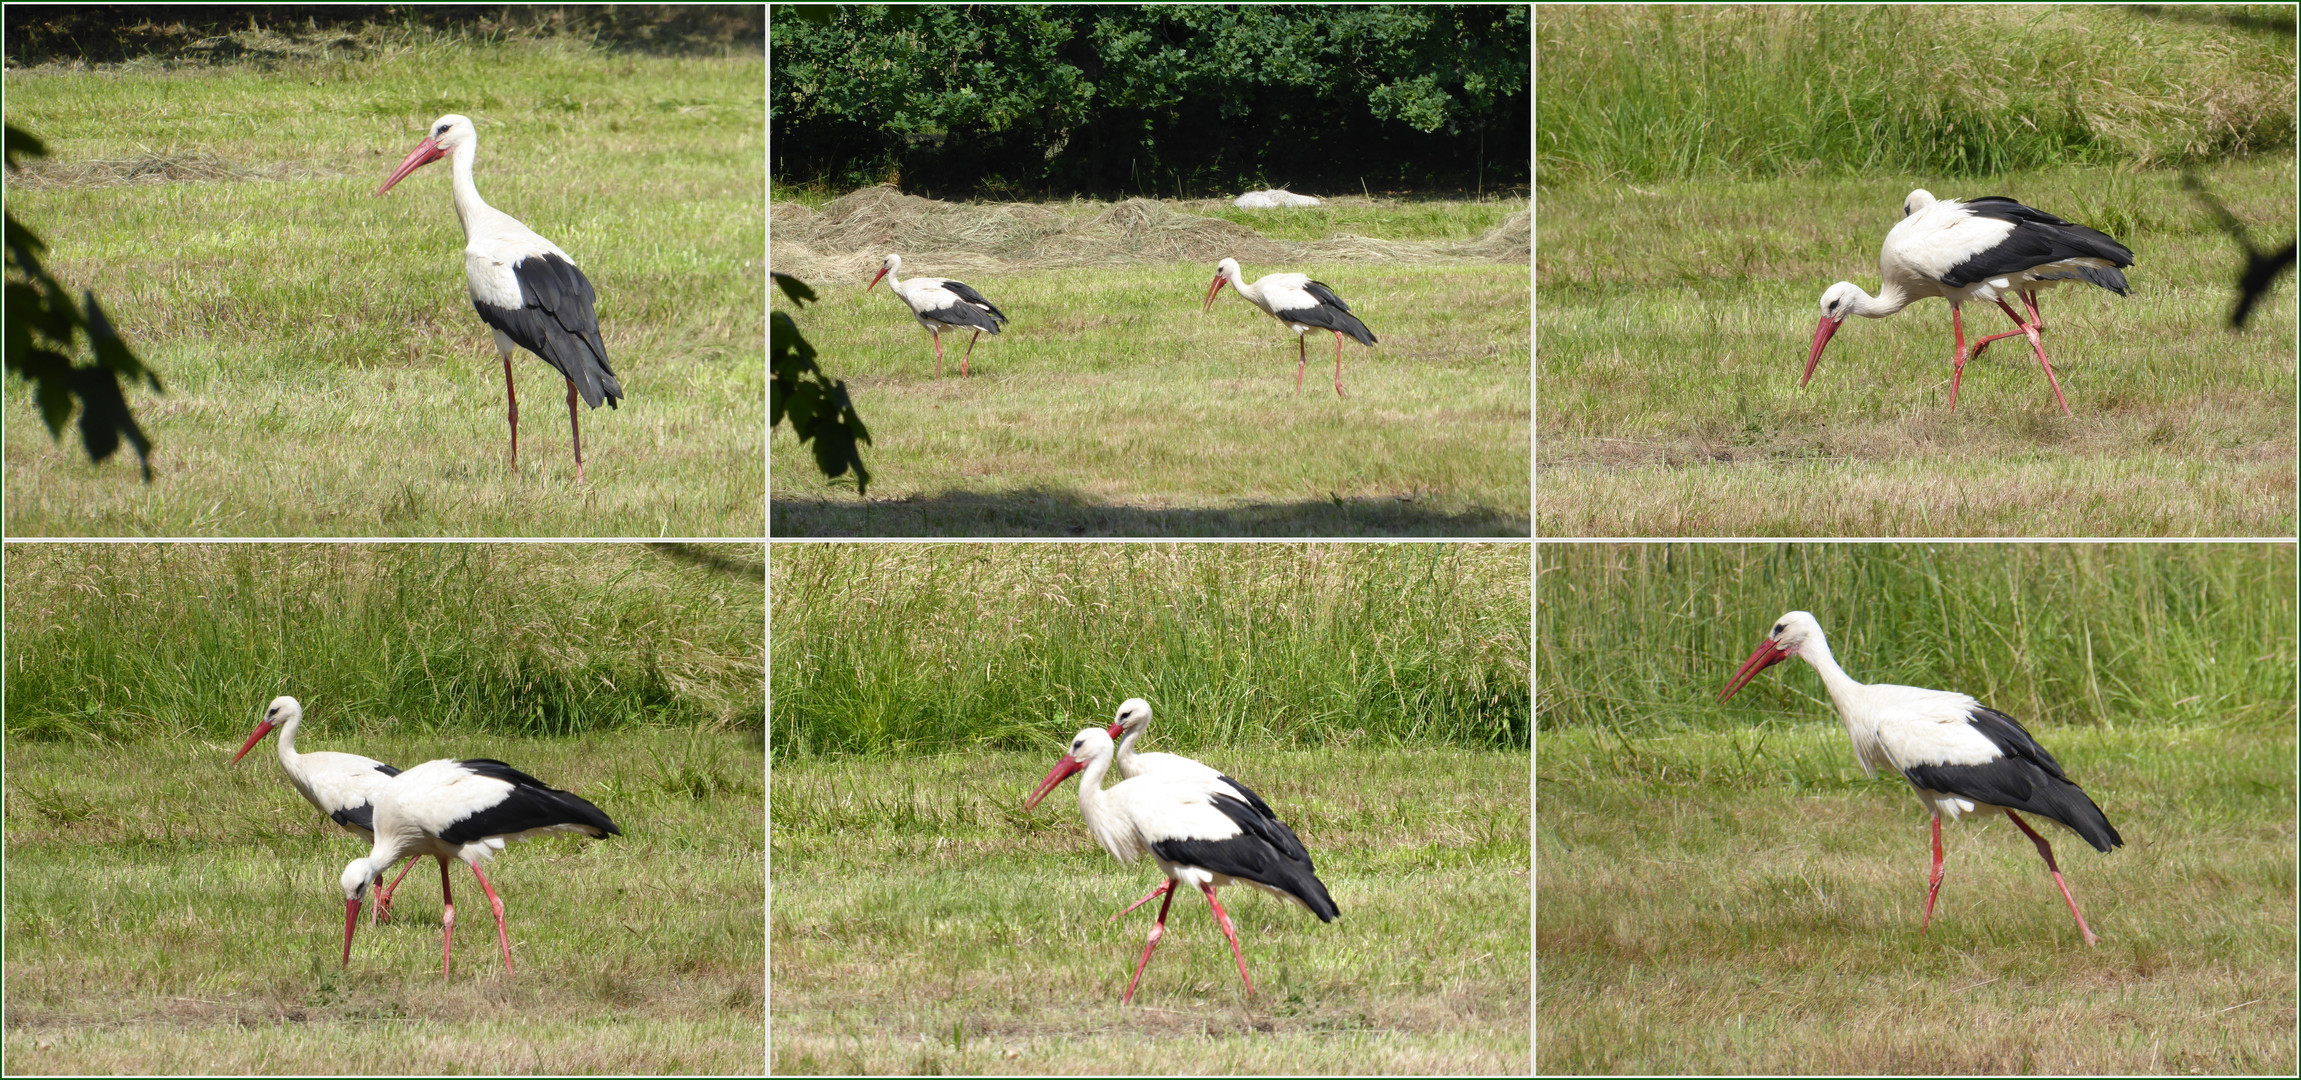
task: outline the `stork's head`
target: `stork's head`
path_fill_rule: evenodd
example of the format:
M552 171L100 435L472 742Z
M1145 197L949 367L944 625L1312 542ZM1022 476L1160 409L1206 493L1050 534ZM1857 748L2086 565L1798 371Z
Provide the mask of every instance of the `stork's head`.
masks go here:
M1241 282L1241 270L1235 259L1226 257L1218 262L1216 276L1210 286L1202 306L1202 312L1210 310L1212 303L1226 281L1235 286Z
M1820 298L1821 317L1812 341L1810 353L1800 385L1805 386L1810 379L1828 342L1867 294L1853 283L1842 281L1832 285Z
M901 263L900 256L891 252L883 260L881 269L866 288L867 292L874 288L878 281L899 270ZM892 290L896 286L891 286Z
M300 721L301 711L299 702L293 696L279 696L269 704L264 718L231 760L234 765L239 760L276 727L285 726Z
M1077 733L1065 754L1026 800L1026 810L1033 808L1050 792L1070 776L1083 770L1099 760L1107 760L1113 752L1113 741L1104 728L1086 728Z
M434 121L424 139L402 162L375 194L379 196L418 168L433 161L452 155L464 146L476 146L476 130L470 119L458 114L447 114Z
M1822 632L1814 616L1804 611L1793 611L1780 616L1762 645L1753 652L1720 693L1719 702L1728 699L1760 671L1795 655L1812 643L1822 641Z
M1107 728L1108 737L1119 740L1127 731L1138 730L1148 723L1152 714L1151 706L1145 699L1131 697L1119 706L1113 722Z
M356 926L359 907L376 873L369 857L353 859L345 868L339 881L346 899L347 911L342 959L342 965L348 967L348 956Z
M1937 198L1923 188L1914 190L1905 198L1904 209L1905 218L1913 215L1935 203Z

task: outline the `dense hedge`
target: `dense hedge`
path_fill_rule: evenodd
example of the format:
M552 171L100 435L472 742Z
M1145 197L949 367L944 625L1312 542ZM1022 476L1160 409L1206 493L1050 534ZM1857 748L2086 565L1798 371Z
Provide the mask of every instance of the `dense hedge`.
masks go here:
M928 196L1110 193L1201 196L1272 182L1308 189L1491 188L1529 182L1531 36L1524 6L1164 6L844 5L825 10L776 5L770 11L770 106L773 171L779 179L841 188L886 181Z

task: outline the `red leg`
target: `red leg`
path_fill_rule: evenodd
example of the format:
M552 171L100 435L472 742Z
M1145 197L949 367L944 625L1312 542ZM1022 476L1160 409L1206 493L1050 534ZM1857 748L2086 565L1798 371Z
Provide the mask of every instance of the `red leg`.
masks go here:
M1932 820L1933 862L1929 884L1929 890L1921 923L1921 933L1925 932L1930 923L1930 917L1943 877L1943 849L1941 839L1941 819L1937 809Z
M1303 341L1304 334L1298 333L1298 380L1297 387L1298 393L1301 387L1304 371L1306 367L1306 347Z
M391 883L378 891L375 905L376 911L371 924L390 921L389 909L392 894L420 859L421 855L411 855L403 865L401 872ZM380 872L378 878L379 883L381 879Z
M517 436L517 415L516 396L511 361L511 352L505 351L500 354L506 379L507 399L507 416L510 432L510 461L512 469L516 472Z
M438 861L442 880L443 902L443 978L447 977L451 969L452 949L452 938L455 920L449 874L448 861L441 857Z
M499 930L499 939L506 965L507 973L514 973L508 941L508 933L506 925L503 905L478 863L474 862L469 864L489 899Z
M1968 359L1962 331L1962 322L1959 305L1952 303L1953 331L1955 337L1955 353L1953 359L1953 378L1950 396L1949 409L1954 412L1963 369Z
M1231 922L1217 900L1214 887L1211 883L1202 883L1201 887L1211 907L1214 916L1229 942L1248 993L1252 994L1253 988L1244 965L1242 952Z
M1122 999L1122 1004L1128 1003L1155 946L1163 936L1164 925L1171 902L1172 896L1170 879L1170 887L1150 932L1136 970Z
M1334 385L1338 396L1346 396L1340 379L1342 343L1343 336L1337 331L1334 335L1335 347L1335 370Z
M1116 921L1120 918L1154 899L1166 894L1172 889L1172 879L1165 879L1160 886L1127 908L1116 914L1106 921L1106 925Z
M937 378L940 378L942 367L943 356L940 346L939 332L931 332L937 361L936 374Z
M981 333L979 329L974 331L967 349L962 358L961 373L964 378L968 372L968 361L971 356L972 345L979 339Z
M2084 941L2090 946L2096 945L2099 939L2089 928L2065 883L2054 859L2049 843L2009 809L2006 815L2033 840L2039 852L2046 862L2058 888L2065 899L2080 929Z
M2045 372L2057 401L2065 415L2069 415L2070 411L2063 396L2056 376L2042 348L2042 343L2037 327L2022 320L2001 298L1997 304L2019 323L2031 343L2034 352Z
M584 482L584 471L581 451L578 408L579 398L578 392L570 378L567 382L567 399L571 428L571 437L577 471L578 483Z

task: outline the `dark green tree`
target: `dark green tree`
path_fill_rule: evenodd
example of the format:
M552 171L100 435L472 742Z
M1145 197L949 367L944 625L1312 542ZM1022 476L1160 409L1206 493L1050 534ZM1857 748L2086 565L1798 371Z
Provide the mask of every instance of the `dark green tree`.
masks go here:
M831 379L816 363L816 351L800 332L795 321L784 311L771 315L770 342L771 376L771 429L788 418L802 444L811 443L819 467L827 478L837 478L852 469L859 493L866 493L870 476L860 456L858 444L870 444L870 436L853 405L843 381ZM792 275L772 273L776 286L796 308L816 299L813 290Z

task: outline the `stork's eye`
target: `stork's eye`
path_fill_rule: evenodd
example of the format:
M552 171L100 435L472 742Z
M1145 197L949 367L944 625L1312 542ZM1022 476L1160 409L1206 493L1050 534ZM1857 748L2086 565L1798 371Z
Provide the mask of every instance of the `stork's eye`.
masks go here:
M1778 637L1783 631L1786 624L1777 624L1773 629L1772 634Z

